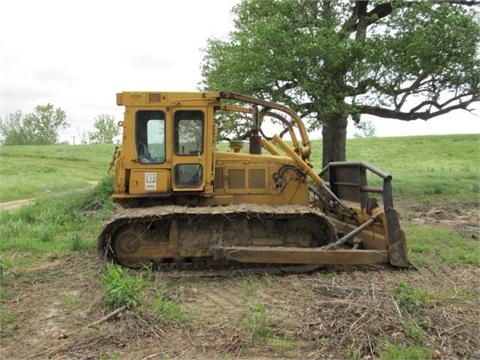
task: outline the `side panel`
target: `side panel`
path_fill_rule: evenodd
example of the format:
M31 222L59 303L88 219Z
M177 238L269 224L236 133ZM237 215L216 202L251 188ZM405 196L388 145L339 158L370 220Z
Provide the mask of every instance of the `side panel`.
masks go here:
M298 204L307 205L309 201L308 187L305 179L292 169L292 163L290 159L284 157L223 152L216 152L215 175L214 189L216 198L227 196L231 198L230 202L234 204L247 203L277 205Z

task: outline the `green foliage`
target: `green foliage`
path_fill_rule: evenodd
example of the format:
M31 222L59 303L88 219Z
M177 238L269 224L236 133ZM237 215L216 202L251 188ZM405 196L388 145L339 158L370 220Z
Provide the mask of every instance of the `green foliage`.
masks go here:
M257 301L249 306L249 312L244 320L246 327L249 339L253 341L261 340L270 337L271 333L269 326L270 321L268 315L268 310L266 306L261 301Z
M358 119L363 114L406 120L427 119L452 110L464 107L474 101L479 91L480 68L477 50L480 39L480 23L477 12L473 9L449 2L433 5L427 2L399 2L384 4L376 2L363 2L365 8L347 0L334 2L303 0L244 0L232 10L235 16L235 30L231 32L227 40L210 39L205 49L202 67L203 87L209 90L232 91L264 97L290 106L304 117L311 128L331 129L337 139L344 138L348 117ZM237 128L223 122L220 127L221 133ZM356 20L363 16L369 19L362 22ZM325 143L325 149L330 149L331 144Z
M0 119L0 134L3 138L3 145L37 145L56 144L58 141L58 131L69 126L66 120L66 113L60 108L56 108L51 104L46 105L39 105L35 107L34 112L25 115L20 111L8 114L4 120Z
M103 297L105 305L111 309L115 309L123 306L132 307L138 304L141 293L145 287L145 283L143 279L140 275L129 275L128 270L120 266L113 263L107 263L106 269L102 279L103 287Z
M190 322L192 317L190 312L186 310L180 305L177 302L177 300L170 298L166 295L165 291L159 291L156 296L154 304L154 308L155 312L159 315L161 319L169 323L186 323Z
M89 139L90 143L95 144L109 144L113 143L115 137L120 134L120 130L115 123L113 116L107 114L103 114L96 117L94 124L95 132L89 132Z
M395 287L394 292L398 301L400 307L408 313L413 314L417 312L418 308L413 289L412 289L410 285L405 283L400 283Z
M415 314L418 310L419 306L433 306L435 302L432 294L423 288L413 289L410 284L401 282L394 289L395 298L396 298L401 309L405 311L410 314Z
M389 344L386 348L380 355L380 359L385 360L403 360L407 359L412 360L426 360L431 359L432 355L431 350L425 347L417 345L410 346L406 345Z

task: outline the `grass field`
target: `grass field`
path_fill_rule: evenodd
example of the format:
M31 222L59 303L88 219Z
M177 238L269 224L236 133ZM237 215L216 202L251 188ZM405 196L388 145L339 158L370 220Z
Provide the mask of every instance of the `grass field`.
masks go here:
M0 146L0 201L4 201L35 197L55 193L85 188L89 182L97 181L106 174L114 149L114 145L80 145L76 146L66 145L53 145L49 146Z
M348 140L347 159L353 161L367 161L393 175L394 195L396 200L459 202L478 199L480 188L480 135L425 136L394 138L360 138ZM85 187L89 181L97 181L106 174L114 149L113 145L84 145L80 146L62 145L52 146L0 146L0 201L28 198ZM321 170L321 141L313 141L312 161L316 169Z
M39 201L12 212L0 212L0 257L2 266L0 304L0 357L12 359L30 358L47 359L91 358L96 359L286 358L407 359L479 358L480 343L477 334L480 316L480 209L480 135L453 135L447 136L353 139L348 144L348 159L367 161L394 175L394 192L412 259L418 269L400 270L387 267L326 267L309 274L291 274L232 272L213 277L193 272L130 271L111 265L107 266L95 255L96 239L104 221L116 210L109 197L113 184L106 174L113 150L112 146L78 146L0 147L0 192L2 201L34 197ZM313 162L319 169L321 142L314 142ZM129 305L118 316L104 317L123 305ZM87 185L93 181L100 181L94 189Z
M347 148L347 160L352 161L366 161L393 175L394 198L402 201L451 202L460 202L479 199L480 187L480 135L449 135L447 136L424 136L393 138L362 138L349 140ZM321 142L314 142L313 160L315 167L321 167Z

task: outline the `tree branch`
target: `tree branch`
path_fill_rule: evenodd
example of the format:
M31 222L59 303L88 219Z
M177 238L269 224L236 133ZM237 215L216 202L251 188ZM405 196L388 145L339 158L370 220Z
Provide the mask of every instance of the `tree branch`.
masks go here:
M365 13L368 1L356 1L356 4L352 11L352 15L345 21L342 27L341 31L349 33L356 31L364 32L368 26L374 24L379 20L386 17L392 13L393 7L391 2L382 3L378 5L373 9L369 12ZM401 5L405 7L410 6L408 3L404 3ZM362 29L359 28L361 24Z
M426 120L445 114L453 110L461 109L464 110L468 110L467 107L472 103L479 100L473 96L470 100L457 104L444 107L453 101L455 101L451 99L442 104L435 104L440 106L438 111L434 112L428 111L417 112L412 110L408 112L404 112L396 110L383 108L367 105L356 105L360 113L365 114L373 115L378 117L396 119L404 121L410 121L419 119ZM421 104L425 106L433 101L427 102L427 101ZM454 100L459 100L459 98L465 95L459 96ZM417 105L414 109L419 108Z
M387 16L391 14L393 10L392 4L389 1L388 3L384 3L380 4L372 10L371 11L367 13L367 18L368 20L366 26L368 26ZM406 7L411 5L405 4L405 8Z
M454 4L469 6L475 6L480 4L480 1L468 0L431 0L432 3L439 4L447 3Z
M366 38L367 18L367 8L368 2L366 1L356 1L357 15L357 20L358 18L356 29L356 39L359 40L363 40Z
M441 104L436 101L430 100L426 100L414 107L410 110L410 113L414 113L419 110L423 107L429 105L433 106L438 109L441 110L446 106L453 102L460 100L465 97L470 96L472 96L472 102L475 101L473 96L476 94L470 93L466 93L453 97Z

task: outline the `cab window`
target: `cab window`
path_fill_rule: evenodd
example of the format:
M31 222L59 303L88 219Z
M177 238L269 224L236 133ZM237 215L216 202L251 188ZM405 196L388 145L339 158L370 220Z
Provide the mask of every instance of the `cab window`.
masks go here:
M175 155L199 155L203 153L204 116L203 111L192 110L187 111L177 111L174 115L174 143Z
M177 164L175 167L175 182L176 186L181 187L197 187L201 185L203 180L203 169L201 164Z
M136 144L138 160L141 163L163 163L165 160L165 113L162 111L141 110L136 113Z

